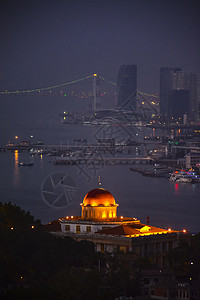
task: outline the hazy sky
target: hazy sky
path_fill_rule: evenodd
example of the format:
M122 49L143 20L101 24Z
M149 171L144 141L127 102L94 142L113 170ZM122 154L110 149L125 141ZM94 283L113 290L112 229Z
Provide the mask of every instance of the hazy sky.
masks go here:
M52 83L63 82L83 77L90 74L97 73L115 82L120 64L136 64L138 68L138 89L149 92L157 92L159 85L159 70L161 66L181 67L185 71L200 72L200 1L188 0L162 0L156 1L152 0L88 1L64 0L50 1L14 1L4 0L4 4L1 4L0 21L0 89L9 88L28 88L46 86Z

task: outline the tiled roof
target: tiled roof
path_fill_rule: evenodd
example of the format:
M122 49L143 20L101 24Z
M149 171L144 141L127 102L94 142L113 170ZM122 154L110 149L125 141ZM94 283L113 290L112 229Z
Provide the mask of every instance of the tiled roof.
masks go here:
M115 235L123 235L127 236L138 235L149 234L162 233L166 233L167 231L167 230L151 226L149 226L139 223L141 224L126 225L122 225L111 228L105 229L103 229L97 232L98 234Z
M135 232L135 229L132 229L131 227L124 225L119 225L121 226L112 227L114 228L103 229L97 232L99 233L97 234L117 235L130 235L135 234L132 232Z

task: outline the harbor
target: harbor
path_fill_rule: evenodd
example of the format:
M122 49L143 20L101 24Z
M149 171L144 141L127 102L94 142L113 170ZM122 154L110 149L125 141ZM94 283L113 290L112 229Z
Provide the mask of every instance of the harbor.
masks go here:
M54 160L53 160L56 165L68 165L87 164L91 164L106 165L104 164L112 165L121 164L125 165L132 164L152 164L153 160L152 158L146 157L142 157L122 158L115 158L117 157L111 158L107 158L103 157L97 158L67 158L69 157L63 158L64 157L58 158L60 157L55 157Z

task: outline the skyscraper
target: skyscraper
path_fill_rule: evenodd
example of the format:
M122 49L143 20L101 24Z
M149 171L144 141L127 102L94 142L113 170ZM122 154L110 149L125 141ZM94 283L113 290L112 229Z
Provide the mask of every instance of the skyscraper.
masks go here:
M171 118L172 116L176 119L180 119L179 118L183 121L183 115L189 113L189 90L179 89L181 90L173 90L171 91L170 102L170 114Z
M182 71L181 70L180 68L162 67L160 70L160 111L161 115L169 115L170 111L170 98L171 92L173 89L173 74L178 71Z
M178 91L182 90L183 91L188 92L189 102L188 114L191 121L194 121L198 119L198 76L196 73L192 73L180 71L176 71L178 72L173 73L172 78L173 82L173 86L172 87L173 91ZM181 104L180 102L179 109L182 110Z
M190 121L200 121L200 75L195 73L181 71L181 68L174 68L162 67L160 71L160 109L161 115L166 116L174 116L174 113L182 112L187 113Z
M136 104L137 84L137 66L135 65L121 65L118 74L117 88L118 92L117 101L117 107L126 109L127 103L131 103L131 107L136 109Z
M200 74L198 74L197 77L197 121L200 121Z

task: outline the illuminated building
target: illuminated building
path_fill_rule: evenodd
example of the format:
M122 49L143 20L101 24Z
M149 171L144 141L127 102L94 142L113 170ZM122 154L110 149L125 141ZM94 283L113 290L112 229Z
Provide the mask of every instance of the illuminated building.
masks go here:
M116 204L114 196L108 191L102 188L97 188L88 192L81 203L82 212L81 216L67 216L60 219L61 232L61 236L72 236L76 241L85 240L92 241L96 247L96 251L107 252L113 252L117 250L122 251L126 253L131 251L140 256L144 256L147 254L153 255L152 260L162 265L167 252L172 248L176 247L180 237L187 234L169 229L163 229L148 225L143 224L136 218L117 216L117 210L118 204Z
M98 188L92 190L87 193L83 200L83 203L80 204L82 208L82 213L80 217L71 216L60 219L61 228L62 232L77 234L94 234L102 230L108 229L122 225L133 224L138 224L140 221L135 218L131 218L117 217L117 210L118 204L116 204L115 199L112 194L108 191L102 188Z
M195 168L198 169L196 168L200 169L200 152L192 152L191 150L191 152L185 155L185 164L187 169Z

